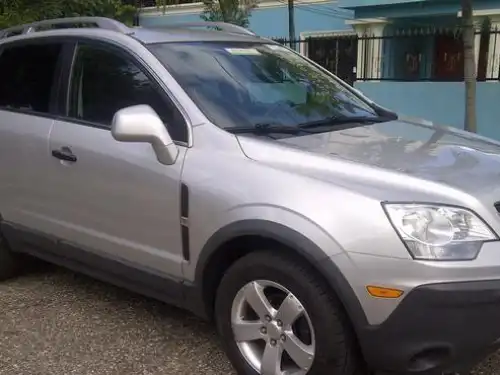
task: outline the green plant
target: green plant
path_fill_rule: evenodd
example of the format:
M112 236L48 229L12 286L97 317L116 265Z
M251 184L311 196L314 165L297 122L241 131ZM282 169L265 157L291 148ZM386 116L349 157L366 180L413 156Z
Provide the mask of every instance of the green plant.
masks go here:
M0 2L0 28L4 28L20 24L32 22L45 19L66 17L85 16L100 16L114 18L128 24L132 24L137 9L131 5L125 5L119 0L4 0Z
M257 6L257 0L204 0L204 10L200 16L203 20L213 22L225 22L234 24L245 27L249 27L249 20L251 13Z

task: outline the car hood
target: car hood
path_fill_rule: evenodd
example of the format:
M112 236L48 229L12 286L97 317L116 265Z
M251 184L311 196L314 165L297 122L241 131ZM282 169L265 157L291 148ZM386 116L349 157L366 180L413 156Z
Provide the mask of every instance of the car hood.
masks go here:
M328 169L328 160L335 162L343 161L377 169L394 174L414 177L418 179L444 184L469 194L482 194L500 200L500 143L496 141L452 128L436 126L429 122L405 119L362 126L355 126L347 129L295 137L284 137L275 141L269 141L259 136L257 141L269 144L274 143L277 147L275 152L263 152L265 148L254 147L255 138L245 136L246 140L240 139L243 151L252 159L281 164L290 164L294 161L307 169L307 155L322 155L322 159L310 160L310 167L316 170L322 166ZM306 151L299 157L294 157L281 146L295 150ZM352 172L370 174L365 167ZM409 183L416 183L412 178Z

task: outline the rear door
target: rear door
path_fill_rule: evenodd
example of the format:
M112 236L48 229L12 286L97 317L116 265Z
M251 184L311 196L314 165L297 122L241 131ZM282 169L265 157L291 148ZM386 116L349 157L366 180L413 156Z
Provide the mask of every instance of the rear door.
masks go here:
M65 116L55 122L50 138L50 151L57 154L51 161L50 173L56 194L51 198L51 232L59 238L78 248L112 260L165 274L176 279L181 277L183 259L180 220L180 207L181 173L187 146L187 123L180 111L150 72L147 64L122 48L104 42L92 40L82 40L76 45L68 92L68 107ZM124 143L116 141L111 134L111 123L114 115L119 109L138 104L149 104L164 120L172 138L177 143L180 153L175 164L167 166L159 163L151 145L146 143Z
M48 151L49 143L49 135L54 122L55 89L58 78L58 65L62 54L63 44L57 41L45 39L13 42L0 46L0 213L5 221L24 226L32 230L44 231L47 208L47 196L51 194L49 171L50 156Z

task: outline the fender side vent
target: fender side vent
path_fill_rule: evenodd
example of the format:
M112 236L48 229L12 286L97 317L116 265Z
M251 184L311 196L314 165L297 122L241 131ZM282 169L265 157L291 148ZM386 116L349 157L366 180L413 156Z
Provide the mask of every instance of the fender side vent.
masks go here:
M189 232L189 190L187 186L183 183L181 184L180 199L180 218L182 246L182 250L183 256L186 261L190 261L190 255Z

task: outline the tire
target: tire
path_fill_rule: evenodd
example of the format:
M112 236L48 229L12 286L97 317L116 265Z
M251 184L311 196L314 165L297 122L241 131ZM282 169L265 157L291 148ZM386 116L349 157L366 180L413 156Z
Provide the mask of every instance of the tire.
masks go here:
M5 240L4 240L0 234L0 282L14 277L18 275L20 270L20 261L19 257L15 254L11 252Z
M267 372L262 369L260 363L254 361L254 353L260 353L261 358L263 347L271 353L279 352L278 345L285 350L283 366L288 365L291 373L300 369L308 375L358 375L367 373L359 352L355 336L348 322L338 299L303 261L270 251L260 251L248 254L232 265L223 278L217 291L215 306L215 317L218 331L228 356L238 373L242 375L272 375L280 373L281 367L267 366ZM296 324L305 322L311 329L304 331L295 327L291 330L289 322L277 320L280 313L269 322L269 317L263 322L263 312L276 310L261 310L260 314L255 313L256 309L250 308L247 302L241 303L242 298L253 300L263 285L267 294L271 293L266 301L271 301L273 296L281 294L275 291L278 286L286 289L282 295L291 300L290 304L294 309L288 311L302 311L301 316ZM237 344L232 321L246 314L250 314L247 320L253 323L250 343ZM300 341L304 344L312 344L310 331L314 333L314 348L305 345L306 350L300 352L302 356L294 355L301 361L295 362L287 349L296 348L290 336L291 331L298 339L300 332L309 332ZM282 306L279 297L270 304L276 309ZM269 362L280 362L275 355ZM312 361L308 353L314 353ZM255 303L251 306L263 306ZM277 335L282 339L276 341ZM261 332L255 334L256 329Z

